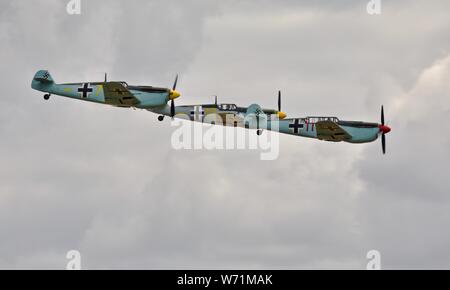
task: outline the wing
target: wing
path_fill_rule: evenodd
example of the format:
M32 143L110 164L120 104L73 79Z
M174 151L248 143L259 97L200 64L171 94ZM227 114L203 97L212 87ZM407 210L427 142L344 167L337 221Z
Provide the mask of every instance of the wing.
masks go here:
M139 100L120 82L108 82L103 85L104 89L105 103L112 105L119 106L126 106L124 107L133 106L139 104Z
M350 135L337 124L335 122L329 121L320 121L316 123L317 138L321 140L338 142L341 141L347 140L351 138L351 135Z

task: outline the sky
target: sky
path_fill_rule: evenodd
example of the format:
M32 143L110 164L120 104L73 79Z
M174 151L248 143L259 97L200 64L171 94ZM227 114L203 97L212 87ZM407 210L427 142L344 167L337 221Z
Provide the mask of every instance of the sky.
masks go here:
M369 15L366 10L367 1L196 1L82 0L81 15L66 14L66 0L13 1L3 0L0 4L0 82L2 86L0 103L0 269L65 269L67 262L66 253L73 248L81 253L82 268L92 269L366 269L367 252L374 249L380 252L382 269L450 269L450 181L448 177L450 134L450 26L448 1L382 1L381 15ZM330 115L346 120L380 121L380 106L384 104L387 124L393 129L387 136L387 154L382 156L380 140L367 144L331 143L280 134L280 154L277 160L261 161L256 150L174 150L171 145L172 127L169 120L158 122L155 114L146 111L111 107L54 96L47 101L29 86L34 72L47 68L56 82L101 81L106 71L110 80L122 80L135 84L170 87L177 72L180 76L177 89L182 93L176 105L213 102L213 94L222 102L246 106L256 102L266 108L276 108L278 90L283 91L282 108L289 116Z

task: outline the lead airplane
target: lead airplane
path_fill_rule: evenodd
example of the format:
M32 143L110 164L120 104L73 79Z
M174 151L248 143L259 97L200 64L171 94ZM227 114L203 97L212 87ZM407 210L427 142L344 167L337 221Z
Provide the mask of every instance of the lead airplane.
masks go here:
M40 70L35 75L32 81L31 88L46 93L43 99L48 100L52 94L98 103L120 107L145 109L159 115L158 120L163 121L165 116L187 119L198 122L227 126L242 127L250 129L256 129L256 134L261 135L264 129L276 131L287 134L333 142L366 143L374 141L381 135L383 155L386 151L386 142L385 135L392 130L384 123L384 109L381 105L381 123L354 121L343 121L335 117L322 117L286 118L286 114L281 111L281 92L278 90L278 109L265 109L257 104L253 104L247 107L241 107L234 104L217 104L217 95L214 103L206 104L175 106L174 100L182 95L176 90L178 78L177 74L172 88L167 88L148 86L134 86L122 81L108 81L106 73L103 82L68 83L60 84L55 83L49 72L45 70Z

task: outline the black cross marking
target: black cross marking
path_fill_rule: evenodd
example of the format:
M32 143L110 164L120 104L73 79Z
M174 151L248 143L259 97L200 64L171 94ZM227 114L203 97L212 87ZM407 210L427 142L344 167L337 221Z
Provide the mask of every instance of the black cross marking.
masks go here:
M82 93L82 98L87 98L89 93L91 93L93 90L89 85L88 83L84 83L82 87L78 88L78 92Z
M299 124L299 119L294 119L294 122L290 124L289 123L289 128L293 128L293 132L294 134L298 134L299 130L299 128L303 128L303 124Z
M43 78L48 79L49 75L48 71L44 73Z

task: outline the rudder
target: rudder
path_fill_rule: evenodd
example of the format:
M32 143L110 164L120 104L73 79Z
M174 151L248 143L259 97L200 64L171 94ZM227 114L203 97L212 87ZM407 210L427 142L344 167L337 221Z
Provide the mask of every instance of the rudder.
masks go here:
M33 89L45 92L47 92L53 87L54 83L54 81L50 74L47 70L39 70L35 75L32 81L31 86Z
M54 81L49 72L50 71L45 70L41 70L37 72L34 77L33 80L45 83L53 83Z

